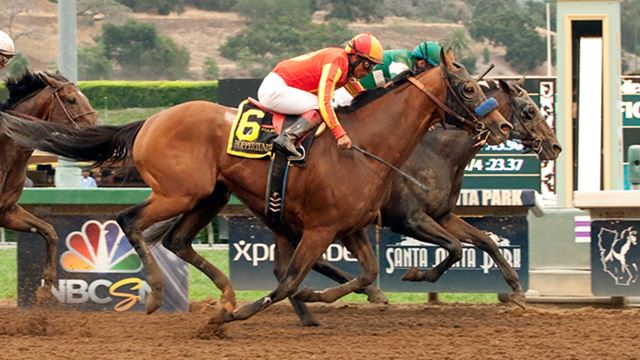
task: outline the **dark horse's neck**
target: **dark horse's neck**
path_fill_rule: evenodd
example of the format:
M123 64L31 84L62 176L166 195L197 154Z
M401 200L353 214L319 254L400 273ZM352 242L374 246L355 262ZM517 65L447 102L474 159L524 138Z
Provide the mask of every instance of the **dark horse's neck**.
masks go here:
M436 119L434 115L437 107L424 93L411 83L404 81L389 90L378 98L350 112L339 113L340 120L354 144L360 146L394 164L400 165L408 158L430 125L434 123ZM442 69L437 67L419 76L418 80L424 84L426 88L444 102L446 93L446 86L442 77Z

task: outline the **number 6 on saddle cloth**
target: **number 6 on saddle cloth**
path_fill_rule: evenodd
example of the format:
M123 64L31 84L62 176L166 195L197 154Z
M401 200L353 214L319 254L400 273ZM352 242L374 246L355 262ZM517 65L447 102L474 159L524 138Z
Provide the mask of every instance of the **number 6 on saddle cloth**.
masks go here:
M284 212L284 203L288 170L290 164L302 167L306 164L306 156L316 136L304 136L299 145L302 156L295 158L289 157L280 151L273 151L273 142L280 133L298 119L300 115L285 115L273 112L264 108L256 99L249 98L238 105L238 111L229 135L227 147L227 154L247 158L256 159L271 158L268 176L265 202L265 214L268 219L277 223L281 223ZM322 122L314 134L320 135L327 126Z

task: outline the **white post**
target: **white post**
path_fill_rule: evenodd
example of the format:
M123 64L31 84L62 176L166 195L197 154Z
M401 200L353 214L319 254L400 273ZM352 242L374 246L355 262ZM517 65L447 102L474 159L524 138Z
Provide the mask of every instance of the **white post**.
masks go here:
M552 76L551 71L552 73L551 48L551 42L550 19L550 4L548 1L546 4L546 24L547 56L547 76Z
M77 50L76 46L77 38L77 15L76 11L77 7L76 0L58 0L58 65L59 69L64 76L72 82L77 82ZM71 160L59 157L55 174L55 183L56 187L67 188L75 188L80 187L81 172L79 167Z

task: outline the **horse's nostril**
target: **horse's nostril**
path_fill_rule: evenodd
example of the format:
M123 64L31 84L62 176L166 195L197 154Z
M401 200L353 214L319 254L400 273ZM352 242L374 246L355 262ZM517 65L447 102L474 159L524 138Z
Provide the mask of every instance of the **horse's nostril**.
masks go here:
M562 147L558 144L553 144L552 147L554 151L556 154L560 154L562 151Z
M511 124L507 123L502 123L500 127L501 131L505 133L509 133L513 128L513 126Z

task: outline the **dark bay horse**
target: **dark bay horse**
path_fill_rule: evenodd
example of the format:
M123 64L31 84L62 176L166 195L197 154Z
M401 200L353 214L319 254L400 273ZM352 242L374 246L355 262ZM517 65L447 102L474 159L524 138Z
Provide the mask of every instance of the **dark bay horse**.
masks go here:
M506 261L493 240L482 231L472 226L453 213L461 190L464 171L467 164L481 149L473 140L454 127L446 129L438 127L425 135L402 169L429 187L430 191L425 193L416 184L398 175L394 177L389 201L381 208L382 224L395 232L425 242L439 245L448 250L449 256L434 268L424 271L412 267L402 279L410 281L427 281L434 282L454 263L461 259L462 251L461 242L473 244L489 254L500 269L506 281L513 290L510 298L520 306L524 306L524 295L517 274ZM483 89L487 96L496 98L500 105L497 110L513 125L510 137L536 153L540 160L555 160L562 150L553 131L546 122L536 105L523 88L523 82L499 81L500 87L491 79ZM347 282L352 277L325 261L321 261L315 269L341 283ZM293 300L330 302L334 300L329 294L303 289ZM311 314L299 314L304 324L308 324ZM277 250L283 247L284 240L276 236ZM370 286L366 294L376 294Z
M19 78L6 80L5 84L9 92L9 97L4 103L0 104L0 109L31 120L41 120L79 127L83 126L94 125L98 119L97 113L92 107L88 100L74 84L70 82L60 74L36 73L27 72ZM45 239L47 246L47 254L46 265L43 275L47 291L39 292L39 296L46 296L56 277L56 265L54 261L56 255L57 235L53 227L49 224L30 213L17 204L22 191L26 175L26 167L33 150L17 144L0 131L0 226L11 230L38 233Z
M341 292L363 287L371 283L378 272L377 263L365 234L360 229L373 220L380 206L386 202L392 178L391 169L355 151L339 151L330 136L322 136L317 139L305 169L291 168L285 216L286 231L301 239L273 292L257 301L235 308L235 294L227 277L193 250L191 243L193 236L217 214L233 192L250 209L263 219L268 162L249 160L228 155L225 147L236 110L205 101L197 101L174 106L143 121L119 127L101 126L78 130L47 124L33 124L0 113L3 128L20 143L77 160L110 161L132 157L136 167L153 192L146 201L121 213L116 219L143 261L152 292L147 297L147 312L154 312L162 304L163 286L159 269L142 235L143 230L160 221L180 216L163 240L165 246L209 276L222 292L222 306L209 322L215 323L246 319L277 301L292 296L310 269L335 238L340 238L363 265L364 273L340 288ZM407 159L428 128L446 115L467 122L480 129L485 129L489 143L496 144L507 139L511 125L495 110L478 120L472 112L487 100L480 88L461 65L454 62L452 53L442 54L442 65L407 81L401 82L350 112L341 114L341 121L355 143L397 166ZM266 222L276 232L284 226Z

